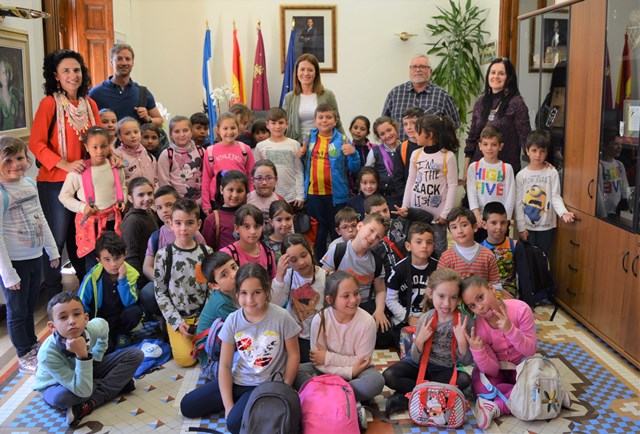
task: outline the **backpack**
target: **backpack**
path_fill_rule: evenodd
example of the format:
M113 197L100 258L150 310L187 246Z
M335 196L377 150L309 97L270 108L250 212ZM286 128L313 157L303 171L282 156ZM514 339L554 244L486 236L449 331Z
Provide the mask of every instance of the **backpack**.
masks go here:
M194 346L191 353L191 358L196 359L201 351L205 351L208 357L206 364L200 366L203 375L210 380L212 380L217 377L222 344L219 334L224 324L224 320L221 318L216 318L213 322L210 327L194 337ZM196 346L196 343L206 337L206 342Z
M412 421L418 425L425 426L433 426L441 428L458 428L464 423L465 414L470 407L463 393L456 387L457 369L453 369L453 374L449 384L425 381L427 366L434 334L425 342L421 359L416 385L412 392L408 393L409 403L409 415ZM457 344L455 335L453 335L451 348L454 363L456 367L456 352ZM438 318L437 312L434 312L430 325L433 330L437 330ZM454 313L454 327L460 322L460 311Z
M141 350L144 354L144 359L134 374L133 377L137 379L148 373L160 369L158 368L172 358L172 353L171 346L160 339L146 339L134 346Z
M541 355L534 355L527 358L516 367L516 383L508 400L491 384L487 387L488 379L481 373L481 380L491 392L480 397L500 397L507 405L511 411L512 415L521 420L527 421L536 420L549 420L559 416L563 402L568 406L570 402L568 395L562 384L560 374L552 361Z
M347 242L337 243L334 253L334 267L337 271L346 253ZM375 266L374 277L376 278L380 276L382 270L383 262L382 258L377 254L371 250L370 253L374 256Z
M221 180L226 172L224 169L215 174L215 179L216 191L211 199L212 209L216 209L220 206L218 205L223 203L222 195L220 191ZM213 149L214 145L210 145L205 150L209 167L210 173L213 178L214 175L214 162ZM248 157L247 145L242 142L236 142L240 145L244 159L245 165L246 165Z
M331 431L346 434L359 434L360 431L358 421L357 406L353 390L349 383L336 374L325 374L310 378L299 390L302 412L302 431L306 434L323 434Z
M168 288L171 277L171 274L173 266L173 243L166 246L167 254L166 258L165 275L163 280L166 287ZM205 257L209 254L206 249L204 245L200 243L197 243Z
M92 177L91 160L85 160L86 168L82 174L82 185L87 203L92 207L95 205L95 194ZM115 183L117 204L121 204L124 203L124 199L120 177L116 167L112 167L113 174Z
M267 262L267 271L270 276L272 272L275 271L275 265L273 259L272 251L269 247L265 245L262 240L258 243L266 250ZM240 261L238 252L236 247L233 243L227 246L232 257L236 264L240 265Z
M552 277L549 262L546 255L541 249L526 241L521 240L516 246L523 250L523 260L520 264L516 261L518 280L518 285L521 299L534 309L535 305L545 299L552 301L557 291L557 287Z
M169 146L167 149L167 155L169 163L169 172L172 172L173 162L174 149ZM200 146L196 146L196 148L199 154L201 160L200 165L200 169L202 172L204 161L204 152L205 152Z
M299 396L294 389L283 381L276 381L272 380L261 384L251 392L243 414L240 434L296 434L300 432L301 409Z
M10 198L8 193L2 184L0 184L0 194L2 195L3 203L3 214L6 213L9 207ZM37 186L35 182L35 181L28 177L24 177L23 179L33 186L37 191ZM35 196L29 196L25 198L20 200L21 203L25 200L34 198L37 199L37 197Z

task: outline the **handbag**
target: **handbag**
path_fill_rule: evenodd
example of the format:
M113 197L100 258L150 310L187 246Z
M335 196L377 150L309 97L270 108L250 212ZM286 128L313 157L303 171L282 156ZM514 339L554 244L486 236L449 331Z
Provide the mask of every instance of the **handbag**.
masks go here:
M415 424L423 426L433 426L441 428L458 428L464 423L465 414L470 407L462 392L456 386L457 377L456 360L456 350L457 344L455 334L452 339L452 353L454 365L453 373L449 384L426 381L425 377L434 334L425 342L415 389L407 395L409 399L409 416ZM438 322L437 312L434 312L430 325L435 334ZM460 311L454 314L454 326L460 322Z
M300 233L304 235L313 247L317 238L318 228L318 221L307 213L306 209L303 209L296 213L293 218L294 230L295 233Z

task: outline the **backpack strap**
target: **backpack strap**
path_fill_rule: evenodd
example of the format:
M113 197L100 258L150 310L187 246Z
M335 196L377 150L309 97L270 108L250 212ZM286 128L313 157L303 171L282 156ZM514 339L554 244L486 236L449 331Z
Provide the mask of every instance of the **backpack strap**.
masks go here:
M443 154L443 174L445 179L448 173L448 169L446 159L448 150L445 147Z
M167 253L165 264L165 270L164 283L167 288L169 287L169 282L170 282L172 266L173 258L173 243L167 245L166 249Z
M336 249L335 247L333 262L334 262L334 267L336 271L339 269L339 266L346 252L347 242L343 242L336 245Z
M265 251L267 258L267 272L270 273L273 271L274 264L273 261L273 252L262 240L258 243L265 249Z
M216 247L220 249L220 218L219 214L217 210L213 210L214 217L215 231L215 239Z
M236 246L232 243L227 246L228 249L231 254L232 258L236 263L239 267L239 257L238 252Z
M417 157L414 159L414 168L417 172L417 163L419 158L423 151L424 150L422 146L420 147L419 147L417 151L419 153L415 156Z
M55 125L56 125L57 119L57 110L54 110L52 119L50 125L49 123L48 132L48 140L49 142L53 134L53 130Z
M200 248L203 254L203 261L209 254L207 250L205 245L201 243L198 243L198 245ZM201 260L200 262L202 262Z
M406 309L406 313L403 322L407 322L410 315L410 311L412 295L413 288L412 267L410 253L407 260L406 281L407 290Z
M146 109L147 97L147 89L145 86L139 85L138 84L139 90L138 108L139 107L145 107Z
M437 329L438 319L437 311L435 310L429 326L432 328L433 332L430 338L424 343L418 376L417 378L416 385L426 382L425 377L427 369L427 366L435 333ZM455 386L457 380L456 357L457 339L453 333L451 347L452 353L453 365L454 367L452 376L449 384ZM460 312L458 309L454 314L453 326L455 327L460 321ZM423 324L423 328L427 325Z
M401 157L404 165L406 165L407 160L408 144L408 140L405 140L401 145Z
M405 257L397 246L389 237L385 235L382 240L387 243L387 244L399 258L399 260L401 260L405 258Z
M492 400L498 397L506 404L508 400L505 395L500 392L497 387L494 386L488 379L484 373L480 372L480 379L483 386L487 389L488 393L482 394L477 394L478 397L490 400Z
M167 149L167 155L169 162L169 172L173 171L172 170L173 162L173 158L174 150L169 146Z
M0 192L2 196L4 206L3 207L3 215L8 209L9 203L9 199L8 192L7 192L2 184L0 184Z
M151 244L154 254L154 256L157 252L159 248L159 234L160 230L158 229L151 234L150 238Z
M213 149L213 145L207 147L205 152L206 152L208 162L211 176L213 177L214 171L214 162Z
M196 145L196 148L200 157L200 168L201 172L203 170L204 160L205 151L204 150L202 147Z
M376 148L377 150L378 155L379 154L383 161L386 170L389 177L393 176L393 167L394 169L393 163L390 156L384 147L384 145L380 144L381 145L377 145L374 149L374 155L376 152Z
M92 176L92 172L91 163L88 158L85 162L86 167L82 174L82 184L86 201L92 208L95 204L95 193L93 185Z

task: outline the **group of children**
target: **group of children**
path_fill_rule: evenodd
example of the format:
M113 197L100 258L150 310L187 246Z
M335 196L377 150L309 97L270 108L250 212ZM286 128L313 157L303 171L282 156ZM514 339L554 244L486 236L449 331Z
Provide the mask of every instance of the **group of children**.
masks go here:
M532 309L518 299L513 255L515 242L507 235L513 210L521 238L549 251L556 213L569 223L574 218L561 201L557 171L545 163L549 140L542 132L531 133L526 150L532 163L514 177L512 168L496 158L502 145L500 133L489 125L480 136L483 159L468 168L467 189L471 209L456 207L457 167L457 140L452 120L407 109L402 124L410 140L398 142L396 121L383 117L374 122L374 132L383 144L370 145L368 118L357 116L350 125L351 141L336 129L336 112L331 106L320 104L315 113L316 127L301 144L284 136L287 126L286 112L275 107L266 114L268 135L256 128L257 145L249 138L246 112L226 113L218 118L218 144L206 146L206 116L174 117L169 124L170 144L160 150L160 132L131 118L114 121L111 111L101 113L105 127L91 127L82 141L88 156L83 173L69 173L59 199L77 214L78 253L91 266L76 295L64 293L48 302L49 326L53 332L39 351L33 325L43 247L55 267L60 256L41 211L34 183L23 176L29 164L25 145L17 139L0 137L0 179L4 241L0 241L0 275L8 306L9 332L23 372L36 372L36 387L52 407L67 409L68 422L74 424L115 395L135 389L131 376L141 361L141 352L128 349L132 331L144 316L162 315L176 364L187 367L198 362L191 355L194 337L209 328L218 317L224 321L218 378L184 396L180 409L185 417L198 417L224 410L230 432L238 432L250 391L279 371L288 384L300 386L305 379L320 373L335 373L349 381L359 402L377 396L385 384L397 392L387 402L387 413L407 408L406 395L415 385L424 342L433 340L426 377L444 383L456 367L450 351L454 339L460 364L477 363L472 375L458 373L459 388L471 385L476 394L485 393L477 372L504 386L506 397L515 382L515 371L501 369L502 361L516 364L536 351ZM373 348L397 346L404 326L417 326L413 347L405 359L380 374L372 365ZM479 428L487 428L495 417L509 412L505 402L478 398L475 411ZM314 246L304 234L293 233L293 217L303 209L319 223ZM461 300L468 310L453 325ZM479 227L487 232L482 246L476 241ZM455 244L447 249L447 227Z

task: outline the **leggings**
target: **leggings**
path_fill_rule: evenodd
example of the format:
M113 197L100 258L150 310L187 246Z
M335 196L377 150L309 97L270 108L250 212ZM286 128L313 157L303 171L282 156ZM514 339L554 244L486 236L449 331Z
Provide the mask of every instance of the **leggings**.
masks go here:
M411 392L416 385L416 381L419 371L419 366L411 360L404 359L388 368L382 373L385 380L385 385L391 389L396 390L396 393L405 394ZM429 362L427 368L426 379L430 381L442 383L449 383L453 372L453 368L438 366ZM471 384L471 379L467 373L462 371L458 371L456 384L459 389L463 390Z
M516 381L516 370L500 370L496 376L492 376L485 374L488 380L508 399ZM477 395L480 394L488 393L488 391L482 383L480 377L480 370L476 367L473 371L471 379L473 393ZM498 406L502 415L511 414L510 410L504 401L500 398L496 396L492 401Z

